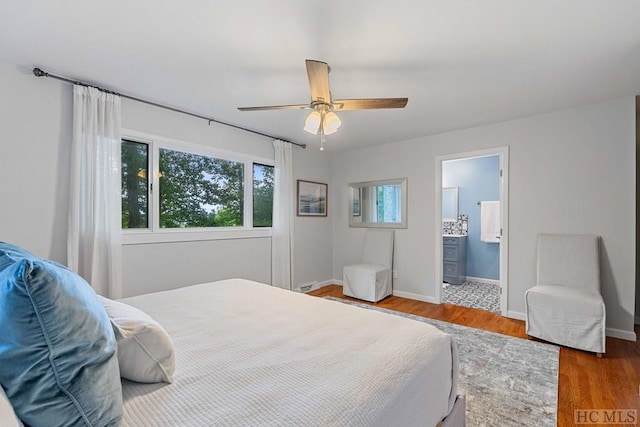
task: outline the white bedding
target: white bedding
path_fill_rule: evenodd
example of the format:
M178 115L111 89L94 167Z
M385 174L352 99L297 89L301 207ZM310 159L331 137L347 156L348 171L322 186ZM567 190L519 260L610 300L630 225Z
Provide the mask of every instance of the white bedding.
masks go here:
M433 426L449 413L455 399L458 369L455 346L451 337L424 323L288 291L241 279L232 279L129 298L121 300L145 311L166 328L176 348L176 371L173 384L140 384L123 380L124 426L330 426Z

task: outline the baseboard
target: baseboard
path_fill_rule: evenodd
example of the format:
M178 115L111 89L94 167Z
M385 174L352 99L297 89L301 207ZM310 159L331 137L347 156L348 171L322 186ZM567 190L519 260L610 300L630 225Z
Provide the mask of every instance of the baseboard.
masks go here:
M396 296L409 299L436 304L436 301L434 297L432 297L401 291L393 290L393 295ZM343 280L332 280L327 284L333 284L343 286Z
M500 280L489 279L476 277L468 276L466 276L466 280L471 281L475 281L487 283L496 285L500 285Z
M607 327L606 330L606 336L614 338L617 338L630 341L635 342L637 338L635 332L627 331L614 328L611 328Z
M525 321L526 319L526 314L521 312L513 311L507 311L507 313L506 317L513 319Z
M392 295L396 296L409 299L436 304L437 303L435 298L433 297L417 294L406 292L394 290Z

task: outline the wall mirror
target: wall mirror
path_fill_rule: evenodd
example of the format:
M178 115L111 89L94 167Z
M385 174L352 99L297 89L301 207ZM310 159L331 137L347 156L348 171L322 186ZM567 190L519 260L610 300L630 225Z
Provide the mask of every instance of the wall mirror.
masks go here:
M407 228L407 178L352 183L349 184L349 227L382 228Z
M442 221L456 221L458 214L458 187L442 187Z

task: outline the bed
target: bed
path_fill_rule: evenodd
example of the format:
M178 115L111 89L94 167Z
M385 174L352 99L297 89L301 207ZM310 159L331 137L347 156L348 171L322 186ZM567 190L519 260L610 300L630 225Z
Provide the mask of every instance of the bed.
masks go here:
M62 265L42 259L16 245L0 241L0 426L30 426L80 425L108 427L133 426L437 426L464 426L464 398L457 395L458 360L453 339L430 325L401 317L292 292L241 279L230 279L114 301L97 295L85 280Z
M175 347L176 369L173 383L144 384L123 380L124 426L202 426L206 425L297 426L407 426L464 425L464 399L456 394L458 367L457 353L452 338L429 325L404 318L292 292L242 279L230 279L119 300L147 312L167 330Z

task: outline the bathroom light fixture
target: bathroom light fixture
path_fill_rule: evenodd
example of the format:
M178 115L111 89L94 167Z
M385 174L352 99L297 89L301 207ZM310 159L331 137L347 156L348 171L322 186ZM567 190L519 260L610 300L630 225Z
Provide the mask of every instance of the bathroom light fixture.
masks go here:
M332 111L332 105L324 103L312 103L313 111L306 117L304 130L315 135L320 131L321 141L320 151L324 151L324 144L326 140L325 136L335 133L341 125L341 119Z

